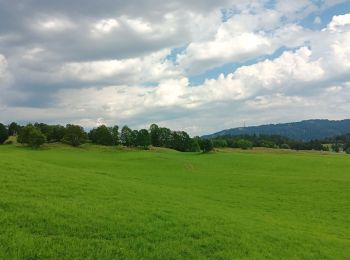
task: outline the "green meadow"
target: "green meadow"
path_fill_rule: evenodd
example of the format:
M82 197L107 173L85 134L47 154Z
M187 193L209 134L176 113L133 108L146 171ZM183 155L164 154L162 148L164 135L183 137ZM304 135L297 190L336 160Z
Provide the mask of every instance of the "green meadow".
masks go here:
M1 145L0 150L0 259L350 259L350 156L325 153L257 150L249 151L223 150L208 154L182 153L164 149L146 151L109 148L87 145L77 149L62 145L47 145L38 150L12 145Z

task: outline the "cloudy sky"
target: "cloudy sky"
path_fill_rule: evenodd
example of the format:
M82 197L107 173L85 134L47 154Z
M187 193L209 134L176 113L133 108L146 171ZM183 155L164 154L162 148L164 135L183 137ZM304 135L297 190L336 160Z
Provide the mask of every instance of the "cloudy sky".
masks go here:
M175 129L183 129L192 134L204 134L232 127L242 126L244 122L248 125L294 121L315 118L341 119L350 118L350 1L338 0L195 0L99 0L59 0L0 0L0 121L7 123L13 121L21 122L76 123L90 128L102 123L110 125L128 125L135 128L145 127L154 122Z

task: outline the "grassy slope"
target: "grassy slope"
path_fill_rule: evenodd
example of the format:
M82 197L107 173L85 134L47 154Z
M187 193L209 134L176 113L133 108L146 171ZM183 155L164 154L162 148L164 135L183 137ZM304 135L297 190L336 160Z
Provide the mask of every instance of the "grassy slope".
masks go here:
M166 151L117 151L95 148L76 149L60 147L37 151L13 146L0 146L0 259L17 258L102 258L149 258L156 259L189 258L280 258L347 258L350 254L350 156L340 155L325 155L309 153L223 152L208 155L188 154Z

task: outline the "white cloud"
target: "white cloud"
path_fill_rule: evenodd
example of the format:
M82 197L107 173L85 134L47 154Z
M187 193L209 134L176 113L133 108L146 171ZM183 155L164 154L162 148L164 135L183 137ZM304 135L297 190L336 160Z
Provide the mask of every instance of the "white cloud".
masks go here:
M123 22L133 30L137 32L138 33L145 34L149 34L153 32L152 26L148 23L140 19L131 19L127 17L123 17Z
M144 82L156 82L162 79L176 77L180 75L180 72L170 61L166 60L166 56L171 52L168 50L162 50L147 56L129 59L86 62L76 62L64 64L57 75L63 80L72 80L76 81L97 83L100 82L110 82L110 84L119 84L124 83L133 85L134 84L141 84Z
M189 44L185 52L177 56L177 60L182 67L191 74L201 73L207 70L224 64L230 62L242 62L267 54L271 54L276 48L273 44L270 37L262 29L269 30L277 26L281 15L272 10L265 10L257 14L241 14L233 16L226 22L221 24L217 29L216 33L212 39L205 39L202 41L195 41Z
M41 17L41 19L40 17L35 25L34 23L34 29L43 31L48 32L59 32L74 28L75 24L71 21L68 19L64 17Z
M120 26L119 22L115 19L109 18L111 19L103 19L94 24L93 29L94 27L93 32L97 32L108 33L117 28Z
M185 54L178 55L177 60L181 66L185 68L190 74L200 73L212 68L216 67L229 62L242 62L262 55L271 53L273 51L270 40L262 35L251 33L243 33L239 35L231 37L225 35L221 35L213 41L202 43L191 43L186 50Z
M334 16L332 20L327 27L328 30L334 32L348 31L349 30L350 22L350 14L346 14L344 15Z

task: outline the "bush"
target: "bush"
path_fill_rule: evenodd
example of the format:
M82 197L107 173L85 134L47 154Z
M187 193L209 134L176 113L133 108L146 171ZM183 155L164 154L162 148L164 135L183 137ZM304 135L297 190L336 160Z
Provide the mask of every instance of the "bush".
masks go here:
M282 149L290 149L290 146L287 144L283 144L279 147Z
M6 145L12 145L13 143L13 141L12 140L8 140L3 143Z
M350 154L350 147L346 149L346 153L349 154Z

